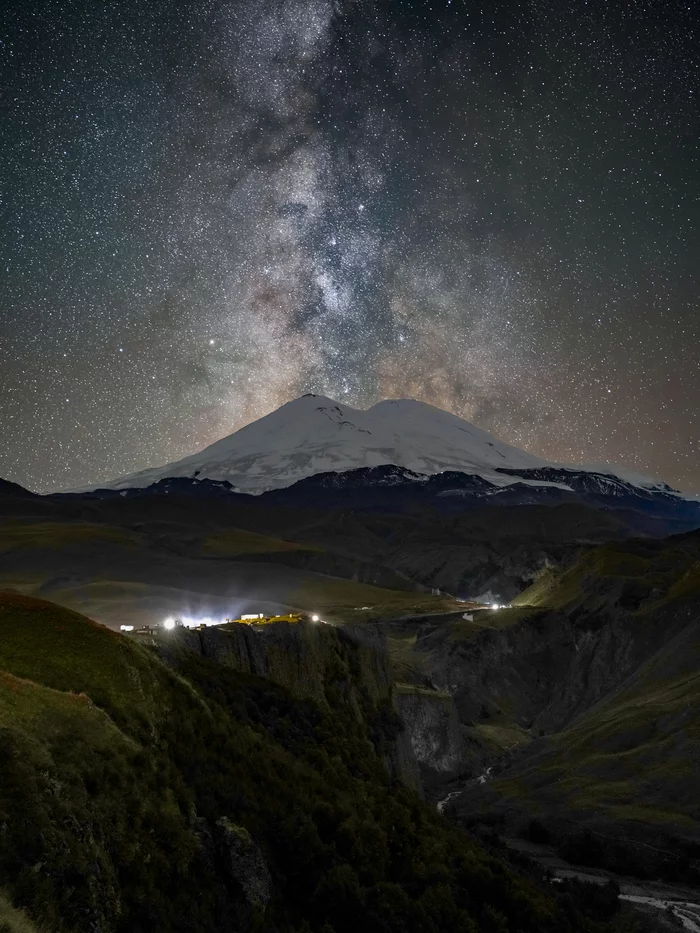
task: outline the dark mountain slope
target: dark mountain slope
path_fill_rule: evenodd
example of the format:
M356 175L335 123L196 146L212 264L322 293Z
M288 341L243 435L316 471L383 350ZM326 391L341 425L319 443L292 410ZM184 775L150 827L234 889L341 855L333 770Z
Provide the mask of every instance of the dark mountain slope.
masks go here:
M266 506L283 506L289 508L408 514L427 511L441 515L462 513L488 505L500 508L524 506L555 506L563 503L585 505L598 511L611 513L632 531L645 534L662 535L694 529L700 524L700 502L682 497L663 483L648 488L627 482L614 475L556 467L533 469L494 469L489 478L450 470L427 476L392 464L314 474L291 485L272 489L259 496ZM161 479L147 486L121 489L98 489L87 493L59 495L52 497L66 499L79 497L84 500L145 499L167 495L223 500L234 496L241 505L247 497L235 492L230 483L199 478L174 477Z
M87 610L115 628L120 624L158 623L168 614L216 617L236 617L242 612L294 609L327 614L331 619L351 614L355 620L452 609L455 602L426 594L389 569L321 549L229 526L201 528L193 512L190 527L168 523L127 523L121 526L96 521L25 519L0 522L0 584L30 594L50 597L73 608Z
M15 483L0 478L0 497L11 497L32 498L36 498L35 494L25 489L21 486Z

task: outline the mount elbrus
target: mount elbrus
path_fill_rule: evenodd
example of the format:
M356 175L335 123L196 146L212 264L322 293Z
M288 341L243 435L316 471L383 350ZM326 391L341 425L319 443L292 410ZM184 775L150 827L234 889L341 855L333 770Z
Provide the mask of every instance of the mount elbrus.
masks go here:
M426 506L445 512L459 512L482 505L552 505L562 503L580 503L614 513L626 526L644 533L660 534L691 529L700 524L700 504L671 489L668 485L616 468L593 468L552 464L505 443L451 413L414 400L384 400L363 412L321 396L309 394L297 399L202 450L179 461L119 478L91 491L101 498L117 492L123 496L177 492L204 495L238 494L259 495L281 504L404 511Z

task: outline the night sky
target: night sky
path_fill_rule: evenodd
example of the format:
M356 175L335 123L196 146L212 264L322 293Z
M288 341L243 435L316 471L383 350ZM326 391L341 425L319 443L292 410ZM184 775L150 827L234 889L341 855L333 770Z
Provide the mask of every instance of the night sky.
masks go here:
M93 483L187 455L306 391L313 391L363 407L385 397L414 397L447 408L510 442L551 460L624 464L688 490L700 490L700 119L700 7L694 2L397 2L313 0L6 2L0 15L0 475L41 492Z

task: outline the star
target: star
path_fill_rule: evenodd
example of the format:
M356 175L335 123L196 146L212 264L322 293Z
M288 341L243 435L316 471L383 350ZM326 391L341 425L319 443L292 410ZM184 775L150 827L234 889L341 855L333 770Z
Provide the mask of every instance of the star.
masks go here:
M688 490L699 490L700 325L696 257L700 163L689 156L698 134L697 13L687 1L650 5L641 16L623 4L573 4L556 16L529 5L335 3L330 0L157 4L126 0L117 9L88 4L67 23L59 7L46 12L44 42L28 4L12 4L2 31L7 61L0 154L4 180L0 248L4 300L0 308L0 475L40 492L79 487L180 459L309 390L364 408L385 397L415 397L454 412L511 443L554 462L614 462Z

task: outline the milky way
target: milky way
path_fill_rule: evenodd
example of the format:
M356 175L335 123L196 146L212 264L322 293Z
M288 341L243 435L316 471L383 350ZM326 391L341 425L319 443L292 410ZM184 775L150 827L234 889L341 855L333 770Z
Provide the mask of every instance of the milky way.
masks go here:
M0 475L41 491L93 483L184 456L309 390L363 407L385 397L415 397L442 406L541 456L561 461L621 463L689 489L700 489L700 325L699 310L698 16L690 3L386 3L303 0L170 3L126 0L119 4L37 3L4 7L0 75L2 195L0 241Z

